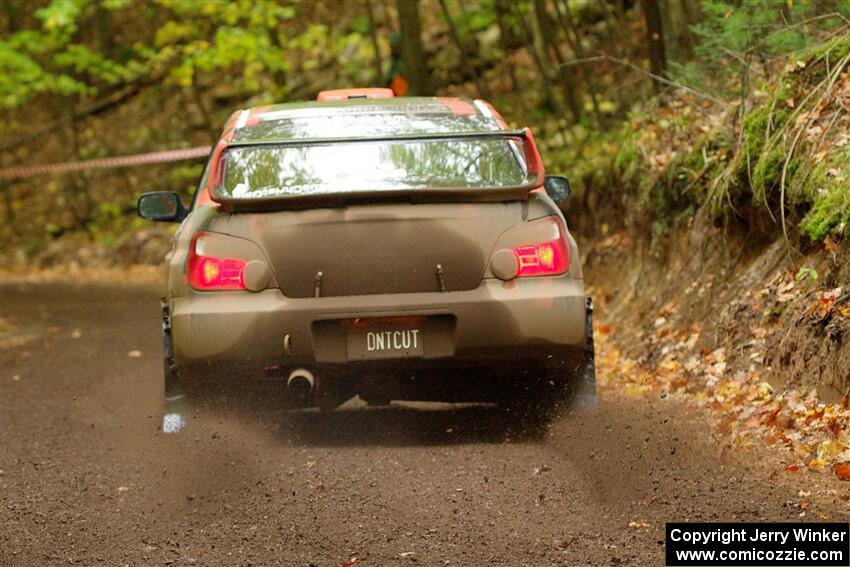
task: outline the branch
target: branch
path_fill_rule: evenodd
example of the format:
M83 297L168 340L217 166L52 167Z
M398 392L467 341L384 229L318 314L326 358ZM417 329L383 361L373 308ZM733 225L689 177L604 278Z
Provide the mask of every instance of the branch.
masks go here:
M650 72L634 64L606 54L582 59L577 59L563 63L558 66L569 66L604 60L610 61L637 71L651 78L656 81L666 85L682 89L701 98L708 100L724 108L728 108L728 104L724 101L709 94L695 89L686 85L670 80L664 77Z
M833 13L819 15L793 24L782 26L778 29L768 34L757 42L745 50L744 53L750 52L763 46L768 39L775 35L807 24L819 20L837 17L845 22L845 27L850 24L850 20L838 12L831 12Z
M83 109L72 114L77 119L81 119L96 115L122 103L140 93L142 89L150 85L155 81L141 81L131 84L107 97L95 102ZM49 123L39 127L17 139L0 144L0 151L6 151L17 147L38 138L43 135L54 131L70 120L69 116L64 116Z

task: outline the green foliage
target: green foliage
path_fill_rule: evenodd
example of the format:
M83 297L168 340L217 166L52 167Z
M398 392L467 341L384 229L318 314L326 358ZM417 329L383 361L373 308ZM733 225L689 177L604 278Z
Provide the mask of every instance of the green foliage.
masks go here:
M124 0L52 0L48 5L34 12L41 24L40 28L19 30L0 42L0 53L3 63L1 105L8 109L19 107L38 94L75 95L94 95L105 85L119 85L162 73L177 87L189 87L200 81L206 84L217 81L223 72L240 77L232 86L243 93L255 93L277 87L270 80L282 83L286 72L291 70L290 53L286 51L286 39L282 34L283 24L295 16L297 8L269 0L255 1L250 0L189 2L181 0L159 0L155 7L168 10L161 26L140 41L111 50L80 41L80 29L96 27L93 22L104 17L103 9L114 18L139 18L140 6Z
M242 92L255 93L265 88L275 87L265 82L272 77L291 70L279 25L295 15L294 8L267 1L261 2L242 0L235 2L204 2L198 11L192 3L164 0L163 4L173 10L176 17L168 21L156 32L154 45L158 53L148 52L155 68L167 68L169 80L180 87L189 87L199 81L209 83L224 72L232 78L239 77L235 87Z
M11 41L0 40L0 61L2 61L2 74L0 74L0 104L4 108L13 108L23 105L33 94L51 93L63 96L89 93L90 89L86 84L64 73L53 73L46 71L38 61L25 51L15 47L15 39L22 39L13 37Z
M757 66L760 74L768 74L767 63L772 58L798 53L811 46L814 38L827 33L846 23L846 18L850 18L850 3L845 0L705 0L700 3L702 14L700 21L691 28L698 40L695 50L697 62L675 63L671 64L671 74L677 81L709 90L736 95L747 88L742 78ZM709 89L706 71L710 71L715 84Z
M799 283L807 282L811 283L815 283L818 279L818 273L815 269L803 266L799 269L794 279Z
M62 96L95 94L97 81L113 84L131 79L143 70L137 65L124 65L112 60L82 44L71 42L77 33L82 15L91 5L82 0L52 0L46 6L35 11L35 16L41 23L40 29L26 29L15 32L6 40L0 40L0 59L2 63L2 84L0 88L0 106L7 109L22 106L33 96L40 94L54 94Z
M850 16L850 5L844 0L737 0L706 0L701 3L703 14L702 21L692 28L700 39L696 52L701 62L725 67L732 63L734 71L750 51L758 55L774 56L794 52L809 46L810 29L828 30L842 23L839 17L816 19L816 16L832 13Z
M846 236L850 234L850 166L845 165L850 161L850 149L846 149L839 158L844 160L844 169L819 167L812 176L812 180L806 187L814 192L808 197L812 204L811 208L802 220L800 227L802 232L808 236L812 241L819 241L826 237L834 228Z
M85 0L52 0L46 7L36 10L35 14L38 19L42 21L44 30L47 37L62 43L65 43L72 34L77 31L77 20L85 3Z

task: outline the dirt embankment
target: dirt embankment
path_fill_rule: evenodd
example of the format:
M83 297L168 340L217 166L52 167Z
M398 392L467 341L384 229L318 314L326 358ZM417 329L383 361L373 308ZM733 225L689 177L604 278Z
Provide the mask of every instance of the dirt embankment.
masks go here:
M650 362L659 362L664 353L639 348L643 343L660 344L675 338L684 330L698 352L725 348L728 371L755 369L775 388L815 389L825 402L839 401L850 393L850 245L828 240L823 248L810 249L804 254L786 244L781 237L771 242L725 235L720 230L705 227L679 231L654 249L623 230L585 245L586 269L591 284L597 290L609 319L624 322L616 326Z
M583 238L584 269L598 306L598 336L603 343L600 382L631 396L683 397L713 413L717 425L748 445L763 441L789 450L783 458L790 469L834 470L837 477L850 479L850 220L850 161L848 68L850 43L842 37L803 57L796 67L782 69L753 99L741 101L741 107L711 108L685 96L668 99L635 114L608 146L611 157L592 169L576 172L584 189L567 207L568 218ZM830 58L840 52L838 67Z
M603 343L600 378L601 388L612 388L629 397L681 397L708 410L719 429L729 433L736 443L776 446L781 450L780 462L788 470L834 471L836 477L850 479L850 412L847 408L850 377L850 244L831 238L802 252L788 244L781 234L771 240L753 231L720 229L698 216L666 237L651 239L629 227L585 241L583 249L586 275L597 305L597 338Z

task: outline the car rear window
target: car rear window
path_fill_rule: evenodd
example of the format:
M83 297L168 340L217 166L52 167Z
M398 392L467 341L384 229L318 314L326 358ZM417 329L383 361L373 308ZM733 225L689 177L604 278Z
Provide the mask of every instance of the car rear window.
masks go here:
M230 148L224 153L224 172L221 193L231 198L245 199L333 194L351 192L394 190L418 190L456 188L507 188L526 184L531 180L515 141L504 139L431 139L340 142L325 144L247 146Z

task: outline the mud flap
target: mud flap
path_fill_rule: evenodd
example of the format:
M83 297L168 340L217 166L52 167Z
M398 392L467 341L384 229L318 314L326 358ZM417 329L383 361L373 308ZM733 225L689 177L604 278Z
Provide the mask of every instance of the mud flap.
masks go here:
M573 402L573 409L581 411L594 411L597 407L596 371L595 366L595 353L592 322L593 314L593 302L591 297L586 297L586 338L584 352L584 361L578 372L575 396Z
M178 433L184 430L186 425L185 410L186 397L180 386L173 360L173 347L171 333L170 317L166 300L162 298L161 303L164 357L164 406L162 432L167 434Z

